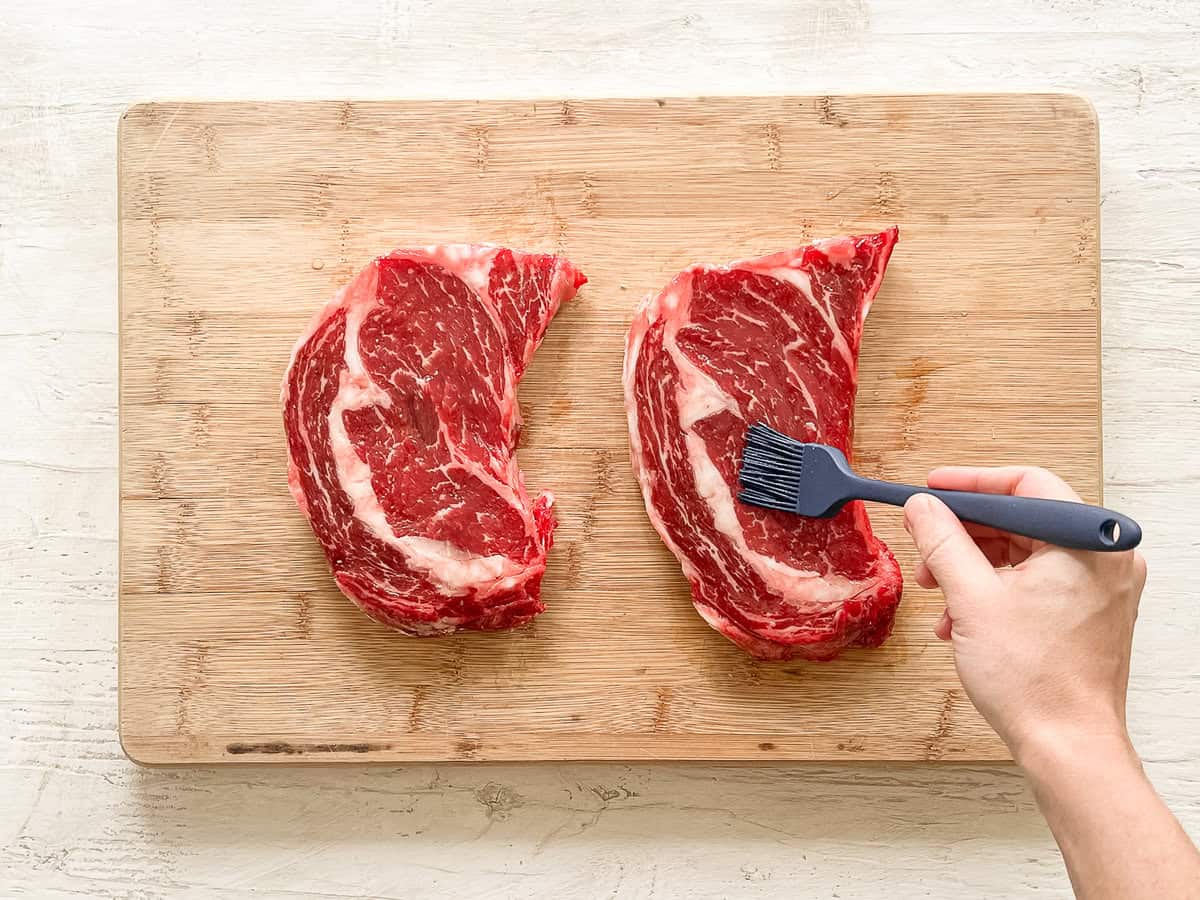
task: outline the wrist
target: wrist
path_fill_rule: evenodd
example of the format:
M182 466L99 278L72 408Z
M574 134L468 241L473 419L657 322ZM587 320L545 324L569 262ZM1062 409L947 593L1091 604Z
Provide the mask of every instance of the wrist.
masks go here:
M1085 773L1092 768L1113 774L1127 768L1141 773L1141 763L1125 728L1118 723L1086 727L1075 725L1046 725L1032 730L1010 744L1015 761L1034 779L1044 775L1052 777L1071 772Z

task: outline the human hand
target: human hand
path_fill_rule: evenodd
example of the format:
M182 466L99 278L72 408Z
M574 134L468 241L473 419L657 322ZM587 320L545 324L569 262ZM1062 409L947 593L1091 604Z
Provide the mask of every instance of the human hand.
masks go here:
M958 674L972 702L1020 761L1023 752L1048 742L1082 743L1114 737L1126 741L1125 705L1133 627L1146 574L1145 562L1137 552L1102 553L1068 550L971 523L961 523L945 505L928 494L911 497L904 509L904 523L922 556L915 578L924 588L942 587L948 609L934 629L939 638L952 641ZM981 468L950 467L933 470L928 479L929 487L1078 501L1078 495L1061 479L1045 470L1025 467Z

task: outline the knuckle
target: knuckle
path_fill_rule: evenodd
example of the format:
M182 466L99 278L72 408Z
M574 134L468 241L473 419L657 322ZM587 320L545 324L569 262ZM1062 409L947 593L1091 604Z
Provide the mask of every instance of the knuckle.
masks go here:
M1109 577L1125 578L1130 580L1139 582L1144 581L1148 569L1144 558L1138 551L1125 551L1127 552L1098 554Z
M954 534L946 530L940 530L929 537L922 554L927 564L933 561L935 565L946 560L953 555Z
M1022 491L1026 491L1035 496L1062 499L1078 499L1078 495L1070 485L1058 475L1052 471L1043 467L1034 466L1026 469L1021 480Z

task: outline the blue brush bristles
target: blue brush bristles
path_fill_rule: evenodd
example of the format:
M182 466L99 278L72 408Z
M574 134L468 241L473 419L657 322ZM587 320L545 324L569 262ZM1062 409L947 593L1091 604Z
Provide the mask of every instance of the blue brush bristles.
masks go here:
M738 497L742 502L782 510L793 510L796 505L804 462L804 445L760 422L752 425L747 430L739 478L742 488Z

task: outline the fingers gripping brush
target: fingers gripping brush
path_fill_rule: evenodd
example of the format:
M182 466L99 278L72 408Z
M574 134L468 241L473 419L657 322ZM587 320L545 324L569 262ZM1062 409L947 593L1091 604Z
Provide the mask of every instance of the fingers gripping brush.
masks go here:
M941 500L961 519L1067 548L1095 551L1123 551L1135 548L1141 541L1141 528L1133 519L1108 509L1076 502L925 488L865 478L855 475L842 451L826 445L800 442L759 422L748 428L739 479L742 486L738 499L745 503L809 517L830 518L848 502L857 499L901 506L916 493L930 494Z

